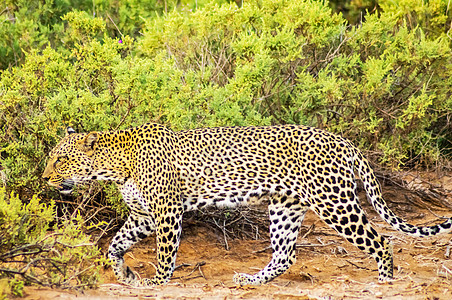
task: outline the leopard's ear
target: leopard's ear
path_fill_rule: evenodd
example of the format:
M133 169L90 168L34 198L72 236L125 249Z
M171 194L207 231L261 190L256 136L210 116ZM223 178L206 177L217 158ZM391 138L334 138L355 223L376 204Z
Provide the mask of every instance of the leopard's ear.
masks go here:
M71 127L67 127L66 130L66 136L71 135L69 134L74 134L77 132Z
M78 142L79 145L81 150L87 153L89 156L93 154L95 147L96 144L99 138L99 133L97 132L89 132L84 138L79 141Z

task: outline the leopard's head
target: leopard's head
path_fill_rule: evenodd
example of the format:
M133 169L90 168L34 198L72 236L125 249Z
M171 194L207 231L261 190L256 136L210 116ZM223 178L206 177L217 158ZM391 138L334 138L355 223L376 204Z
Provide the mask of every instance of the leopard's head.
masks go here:
M66 135L49 154L49 160L42 177L52 186L56 187L62 194L70 194L76 184L83 181L95 179L96 174L94 156L96 145L100 134L97 132L84 133L78 134L72 128L68 128Z

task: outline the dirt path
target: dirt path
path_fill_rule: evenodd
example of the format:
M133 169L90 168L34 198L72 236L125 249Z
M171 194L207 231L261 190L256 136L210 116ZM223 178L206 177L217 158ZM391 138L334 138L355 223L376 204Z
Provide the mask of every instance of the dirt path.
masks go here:
M178 266L170 283L166 286L146 289L130 288L116 283L111 269L105 270L103 284L96 290L86 291L82 293L35 288L26 288L27 299L212 299L403 299L452 299L452 242L450 234L425 239L411 238L393 230L367 207L368 216L378 231L390 239L394 248L395 280L389 284L378 284L378 273L375 261L338 236L313 214L308 212L298 241L297 256L298 260L287 272L269 284L258 287L236 287L231 280L235 272L254 273L266 265L270 259L269 241L243 240L229 240L229 250L225 250L212 230L197 226L184 231L177 262ZM148 277L154 272L155 254L155 244L152 238L141 243L126 255L126 262L143 277ZM427 210L413 208L411 213L403 212L404 218L411 223L421 225L428 225L440 220ZM450 216L451 211L444 210L435 212L439 215ZM314 229L309 227L315 223Z

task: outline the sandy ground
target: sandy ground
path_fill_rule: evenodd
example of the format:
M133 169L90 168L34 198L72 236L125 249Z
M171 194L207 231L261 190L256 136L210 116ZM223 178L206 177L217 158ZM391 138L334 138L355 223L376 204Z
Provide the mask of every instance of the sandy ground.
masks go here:
M178 266L169 285L152 288L134 288L117 284L111 269L106 269L103 274L103 282L98 289L81 292L52 290L35 287L26 287L26 299L85 299L89 300L98 299L452 299L452 235L448 234L430 238L412 238L393 230L377 216L369 206L365 206L367 214L377 230L392 241L394 253L394 281L388 284L378 284L378 273L375 261L340 237L312 213L308 213L298 240L298 260L287 272L268 284L258 287L239 287L233 284L232 279L235 272L255 273L269 262L271 255L268 240L228 240L230 250L226 250L219 236L209 228L198 226L185 226L177 261ZM143 277L149 277L154 273L155 253L155 242L150 238L135 246L126 256L126 262ZM396 206L392 209L411 223L419 225L430 225L441 220L433 214L451 217L452 211L445 209L432 211L415 207ZM385 196L399 198L394 191Z

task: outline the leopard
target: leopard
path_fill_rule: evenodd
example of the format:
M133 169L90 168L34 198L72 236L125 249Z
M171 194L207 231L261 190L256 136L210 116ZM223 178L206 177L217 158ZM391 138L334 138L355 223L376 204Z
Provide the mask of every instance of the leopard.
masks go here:
M358 198L358 179L366 193L367 198L381 218L395 229L411 236L424 237L452 231L452 217L440 224L429 226L417 226L409 224L394 214L383 198L381 187L368 159L347 139L322 129L301 125L246 126L204 128L174 131L161 124L149 123L137 127L121 130L76 133L74 129L68 128L65 137L50 151L47 165L41 177L62 194L70 194L76 185L95 180L104 180L116 183L130 212L124 224L114 236L108 249L108 256L118 282L135 286L155 286L165 284L169 281L175 269L176 257L180 242L184 212L201 209L208 206L225 207L248 205L258 199L267 199L269 221L269 231L272 254L270 262L256 274L237 273L232 277L236 285L259 285L269 282L286 271L296 260L296 243L302 222L307 211L312 211L342 237L359 249L368 253L377 262L379 282L391 281L393 277L393 256L391 243L374 229L365 214ZM124 255L134 244L155 233L156 243L156 272L153 277L141 279L124 261Z

